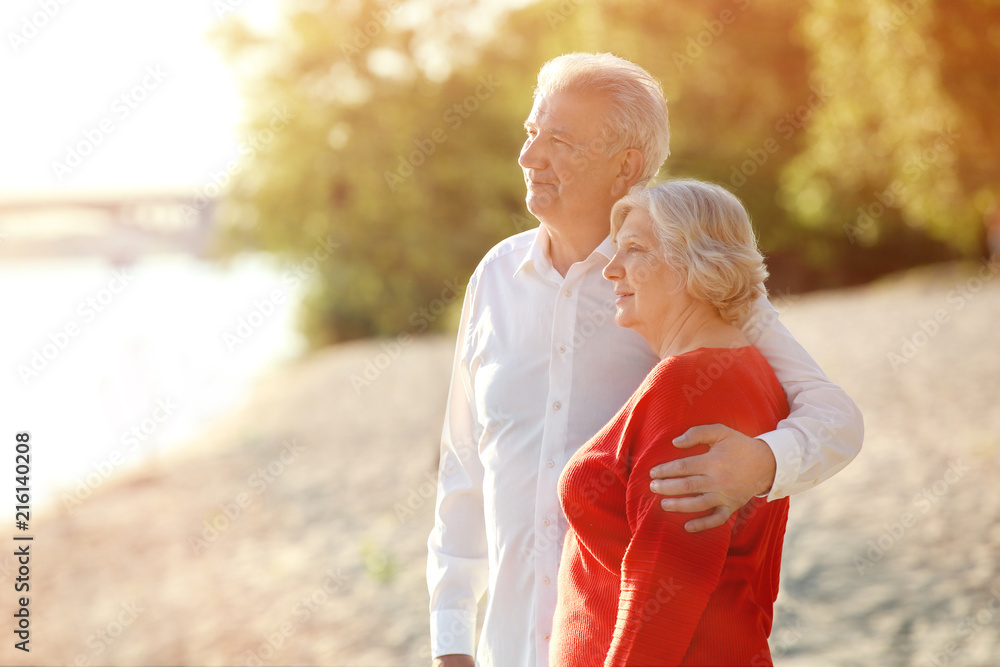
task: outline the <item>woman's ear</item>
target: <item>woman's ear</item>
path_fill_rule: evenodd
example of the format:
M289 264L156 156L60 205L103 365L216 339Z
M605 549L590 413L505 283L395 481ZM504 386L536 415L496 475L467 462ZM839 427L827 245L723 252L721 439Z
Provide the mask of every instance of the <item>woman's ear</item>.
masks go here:
M624 196L632 186L637 183L644 169L644 156L637 148L628 148L620 153L619 162L619 171L613 183L613 195L617 198Z

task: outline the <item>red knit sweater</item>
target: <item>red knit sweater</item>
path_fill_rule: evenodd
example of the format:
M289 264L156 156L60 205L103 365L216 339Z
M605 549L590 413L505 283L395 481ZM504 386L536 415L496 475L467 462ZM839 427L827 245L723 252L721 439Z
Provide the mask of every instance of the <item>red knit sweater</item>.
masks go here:
M787 498L769 503L756 497L722 526L692 535L682 528L693 515L664 512L659 506L660 497L650 491L650 469L658 464L707 451L706 445L680 450L671 441L694 425L721 423L753 437L770 430L789 413L785 396L769 364L754 346L737 348L701 348L660 362L617 415L570 459L559 480L559 497L569 524L559 573L558 598L550 651L551 667L587 667L593 665L772 665L767 640L772 625L772 606L778 589L781 549L788 509Z

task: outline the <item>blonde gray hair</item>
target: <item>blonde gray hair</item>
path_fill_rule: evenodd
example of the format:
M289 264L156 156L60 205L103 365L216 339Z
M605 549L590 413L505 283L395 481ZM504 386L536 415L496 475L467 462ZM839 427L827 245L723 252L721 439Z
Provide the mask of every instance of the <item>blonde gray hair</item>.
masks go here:
M536 101L540 96L561 92L607 93L611 102L611 115L602 122L606 153L612 154L628 148L637 148L644 157L644 168L637 183L645 183L653 179L669 155L669 123L667 105L661 85L643 68L631 62L608 53L569 53L550 60L540 70L534 94Z
M667 180L651 187L635 186L613 207L611 215L611 238L615 238L624 220L631 211L638 209L647 211L653 219L656 236L660 242L667 262L686 277L686 285L689 295L714 306L729 323L739 323L747 316L758 297L766 292L763 283L768 275L748 214L738 198L718 185L690 179Z

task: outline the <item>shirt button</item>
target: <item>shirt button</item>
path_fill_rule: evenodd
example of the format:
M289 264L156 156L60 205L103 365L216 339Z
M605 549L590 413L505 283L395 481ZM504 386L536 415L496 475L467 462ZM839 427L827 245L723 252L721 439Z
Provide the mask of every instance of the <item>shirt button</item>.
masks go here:
M573 296L572 295L572 291L568 289L564 291L564 295L567 297Z
M550 459L550 460L547 461L546 464L548 468L553 468L554 466L554 461Z
M559 352L561 353L565 353L567 349L568 348L564 345L560 345L559 348Z
M544 639L546 640L544 641L549 641L550 639L550 635L546 635Z
M554 402L553 407L554 410L560 410L561 408L561 404L559 401L555 401L557 402Z
M542 581L544 585L548 585L550 583L550 579L548 577L544 577Z
M550 525L550 520L546 518L542 522L544 526L546 526Z

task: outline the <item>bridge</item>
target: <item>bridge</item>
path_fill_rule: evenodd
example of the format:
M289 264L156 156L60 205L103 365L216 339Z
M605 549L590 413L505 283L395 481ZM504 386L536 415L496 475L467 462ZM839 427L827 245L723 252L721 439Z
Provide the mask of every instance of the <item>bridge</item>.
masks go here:
M216 199L193 190L100 192L94 191L72 193L59 192L0 196L0 259L70 257L102 257L116 264L128 264L144 255L167 252L181 252L203 257L208 253L212 237Z

